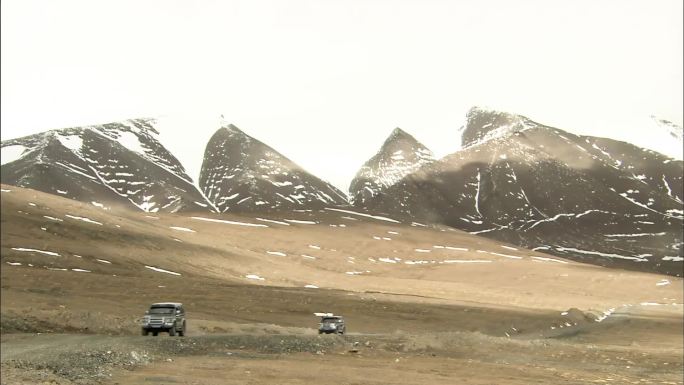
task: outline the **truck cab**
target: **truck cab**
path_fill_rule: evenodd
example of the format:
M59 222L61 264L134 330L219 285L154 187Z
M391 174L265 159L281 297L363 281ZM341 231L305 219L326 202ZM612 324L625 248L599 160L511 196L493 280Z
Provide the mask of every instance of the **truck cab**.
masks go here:
M322 316L319 325L318 333L321 334L325 333L326 334L334 333L339 334L345 334L346 330L345 319L341 316Z
M184 336L186 331L186 327L185 310L182 303L167 302L161 303L153 303L145 313L142 322L142 335L146 336L151 332L153 336L157 336L159 332L168 332L170 336Z

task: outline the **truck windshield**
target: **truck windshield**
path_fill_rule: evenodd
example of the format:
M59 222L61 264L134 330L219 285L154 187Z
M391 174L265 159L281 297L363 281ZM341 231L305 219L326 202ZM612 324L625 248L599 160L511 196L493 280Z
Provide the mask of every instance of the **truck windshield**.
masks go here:
M333 318L325 318L320 322L325 323L334 323L341 322L341 319Z
M172 307L151 307L149 311L150 314L173 314L174 310L174 308Z

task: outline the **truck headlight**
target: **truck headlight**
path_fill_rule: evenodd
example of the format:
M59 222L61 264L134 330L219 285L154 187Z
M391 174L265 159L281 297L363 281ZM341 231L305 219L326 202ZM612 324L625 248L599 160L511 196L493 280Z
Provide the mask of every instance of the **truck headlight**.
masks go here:
M145 325L150 323L150 318L149 316L145 316L146 317L143 317L142 322L144 325L145 323Z

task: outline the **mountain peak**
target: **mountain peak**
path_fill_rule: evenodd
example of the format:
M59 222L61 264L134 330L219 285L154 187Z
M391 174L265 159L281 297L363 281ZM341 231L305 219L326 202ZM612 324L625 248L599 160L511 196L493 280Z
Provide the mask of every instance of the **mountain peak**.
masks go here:
M396 143L409 143L413 145L424 146L410 134L397 126L390 134L387 138L383 144L383 148L384 147L390 146ZM401 144L402 147L406 144Z
M225 130L229 132L237 132L244 133L243 131L238 128L238 127L231 123L227 123L229 124L222 124L221 129Z
M235 143L241 143L241 146L248 146L258 142L253 138L240 129L232 123L223 124L212 136L212 140L211 138L210 141L221 141L228 140Z
M399 127L397 127L391 132L390 137L403 135L407 135L411 136L408 133Z
M654 115L649 116L657 125L661 127L666 131L668 135L677 140L681 141L684 135L684 129L680 126L676 124L671 121L664 119L662 119Z
M362 206L369 200L376 196L384 189L394 184L405 176L417 170L426 164L434 162L434 157L431 151L411 135L397 126L385 141L378 152L362 166L351 183L350 191L354 204Z
M511 133L528 129L537 125L525 116L504 112L482 107L475 106L470 109L466 116L466 124L462 133L462 147L468 147Z
M223 125L212 137L206 147L199 182L204 193L221 212L231 211L256 212L296 209L317 209L330 206L347 206L347 199L345 195L328 183L314 176L268 145L245 133L233 124Z

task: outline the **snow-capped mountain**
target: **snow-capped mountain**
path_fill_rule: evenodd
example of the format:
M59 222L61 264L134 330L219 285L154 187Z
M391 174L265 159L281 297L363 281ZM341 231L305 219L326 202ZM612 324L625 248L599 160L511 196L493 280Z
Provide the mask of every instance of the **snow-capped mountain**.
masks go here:
M461 145L463 149L477 144L482 143L494 138L503 136L512 133L525 130L537 125L529 119L523 116L504 112L485 109L478 107L472 107L466 115L467 125L461 128Z
M654 140L658 140L658 146L653 146L651 148L675 159L682 160L684 157L684 128L670 121L651 115L650 127L645 127L648 134L646 137Z
M573 134L537 123L523 116L475 108L470 111L462 135L463 149L424 167L400 180L366 203L369 208L397 217L442 224L580 261L682 275L684 252L682 248L682 221L684 217L683 164L659 153L614 140Z
M2 183L31 188L98 205L109 205L113 204L132 205L146 212L215 211L212 204L204 197L177 159L159 142L154 119L133 119L126 121L92 126L58 129L2 142Z
M335 206L348 206L346 195L330 184L312 175L267 145L241 131L233 125L225 125L212 136L207 145L199 179L200 188L221 212L271 211L299 209L304 210Z
M684 129L670 121L663 119L661 119L651 114L651 118L659 125L664 128L667 133L673 138L681 143L683 139L684 135Z
M376 196L385 188L394 184L410 173L414 172L424 165L432 163L435 159L431 151L412 136L401 129L396 127L385 141L379 151L362 166L351 183L349 189L354 206L365 207L365 202Z

